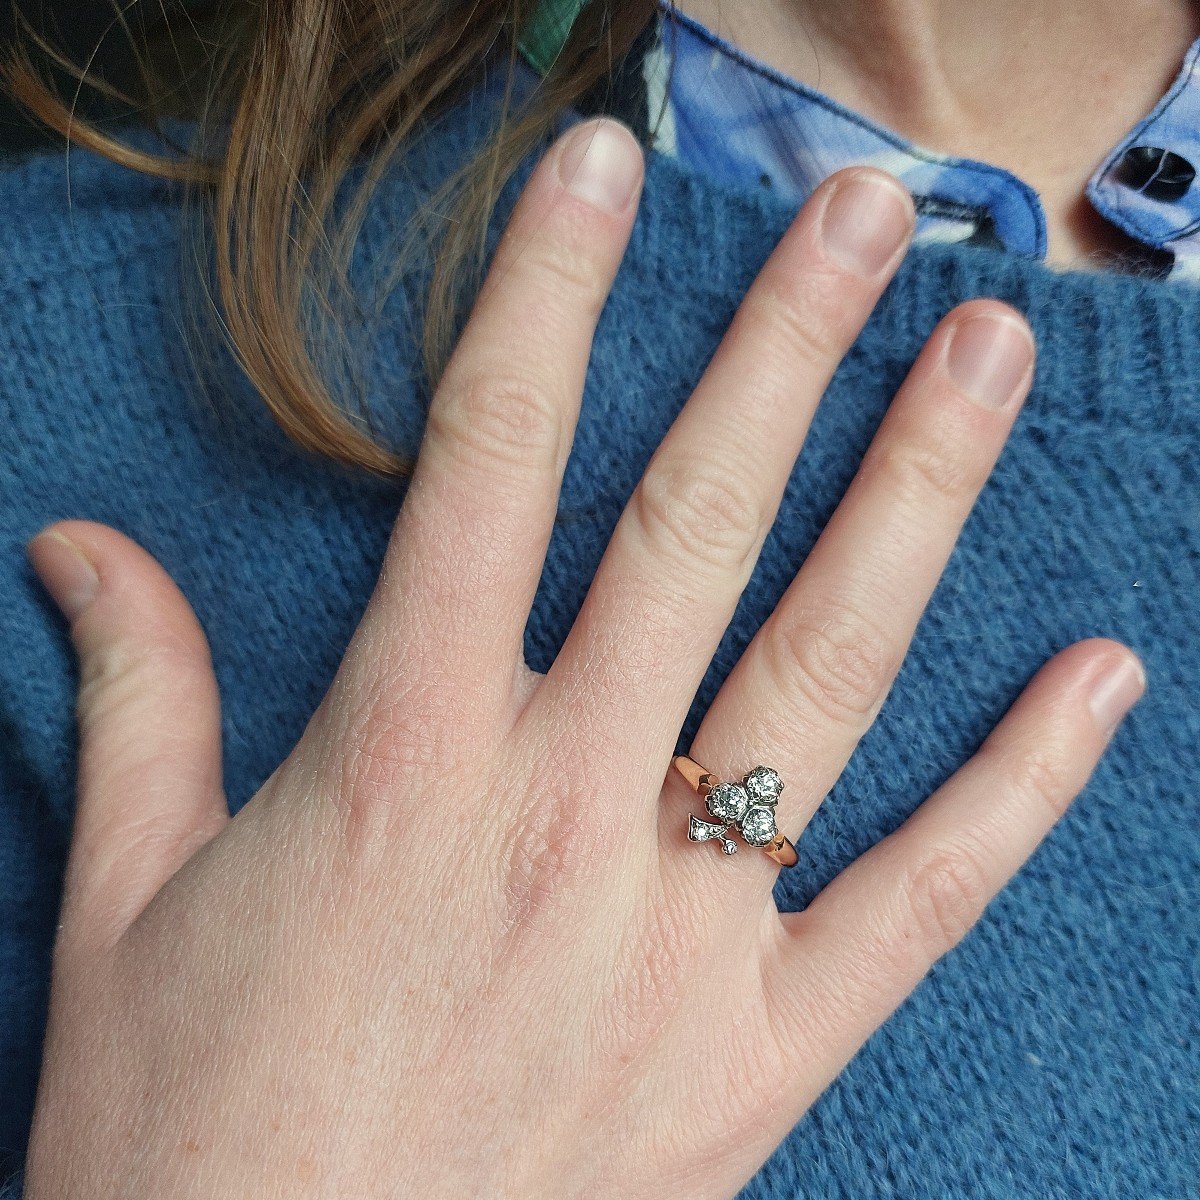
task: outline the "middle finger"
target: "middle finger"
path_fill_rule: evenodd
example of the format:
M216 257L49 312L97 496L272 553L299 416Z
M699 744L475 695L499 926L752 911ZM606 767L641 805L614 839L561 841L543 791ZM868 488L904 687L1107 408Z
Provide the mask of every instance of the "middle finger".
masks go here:
M692 396L658 449L621 517L579 616L544 685L545 703L587 713L590 732L601 744L660 764L677 737L683 719L753 567L820 397L904 254L915 222L911 198L899 182L879 170L858 168L835 174L818 189L766 263Z

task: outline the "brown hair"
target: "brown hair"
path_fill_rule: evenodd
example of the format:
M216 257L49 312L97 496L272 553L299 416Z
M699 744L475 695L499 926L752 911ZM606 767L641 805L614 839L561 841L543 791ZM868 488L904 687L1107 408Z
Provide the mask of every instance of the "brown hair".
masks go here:
M25 49L14 55L3 72L9 92L37 118L70 140L130 168L195 184L208 200L215 287L212 303L237 359L283 430L302 447L382 474L404 472L408 465L373 435L363 409L335 399L329 347L338 345L347 268L366 206L382 171L418 134L425 123L479 81L484 64L506 66L510 83L520 40L535 15L536 0L263 0L222 29L219 48L205 53L199 69L202 101L188 112L200 118L198 143L186 153L157 155L132 147L77 116L77 104L47 78L47 67L67 68L65 59L26 30L40 63ZM654 0L594 0L586 5L530 103L518 109L507 95L493 136L443 189L424 215L436 241L432 279L424 316L424 357L431 380L440 373L463 298L479 280L486 224L499 192L523 158L545 137L557 116L604 82L653 16ZM187 81L165 77L142 57L147 88L134 104L148 116L157 116ZM348 200L343 195L350 166L365 159L368 167ZM111 99L115 90L82 69L76 78ZM452 216L428 223L435 210Z

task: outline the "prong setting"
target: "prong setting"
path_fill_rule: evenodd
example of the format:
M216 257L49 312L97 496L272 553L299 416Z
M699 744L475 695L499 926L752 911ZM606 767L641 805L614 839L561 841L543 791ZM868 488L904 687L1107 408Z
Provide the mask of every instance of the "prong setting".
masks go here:
M739 845L728 835L730 830L736 831L747 845L767 850L778 849L787 840L779 835L774 812L784 785L778 773L771 768L759 765L746 774L740 782L722 782L698 767L690 772L677 761L677 767L702 798L712 821L705 821L693 815L689 818L688 839L694 842L718 840L723 854L730 855L736 853ZM696 767L692 760L685 759L686 767Z

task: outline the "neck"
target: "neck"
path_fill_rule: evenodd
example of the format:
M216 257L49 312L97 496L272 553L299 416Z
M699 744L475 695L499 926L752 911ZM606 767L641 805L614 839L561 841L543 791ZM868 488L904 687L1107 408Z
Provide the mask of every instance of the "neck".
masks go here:
M1109 150L1155 105L1177 73L1188 44L1200 34L1200 7L1191 0L932 0L738 0L683 0L682 8L762 60L893 129L926 149L988 161L1013 171L1037 189L1046 203L1053 257L1062 260L1105 248L1090 242L1095 222L1079 203L1086 180Z
M1184 47L1200 30L1196 4L1188 0L1033 0L769 0L685 0L681 7L729 36L748 51L827 92L844 96L923 144L953 136L965 126L996 123L997 100L1010 112L1015 88L1034 90L1045 99L1068 98L1075 107L1089 83L1146 96L1151 105L1178 69Z

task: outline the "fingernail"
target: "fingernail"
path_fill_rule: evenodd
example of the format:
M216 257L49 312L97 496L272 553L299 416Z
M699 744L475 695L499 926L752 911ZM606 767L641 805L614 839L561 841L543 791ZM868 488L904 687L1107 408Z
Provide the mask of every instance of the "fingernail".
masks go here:
M39 533L29 544L28 553L31 564L48 592L68 621L72 622L91 604L98 592L100 582L96 570L78 547L66 537L57 531Z
M874 277L890 264L908 238L913 224L912 201L903 186L892 177L879 173L867 172L836 181L822 213L820 232L826 250L839 264L856 274L868 278Z
M1002 410L1017 402L1023 392L1034 352L1033 340L1027 326L1019 318L998 313L987 313L964 318L952 329L946 353L946 366L951 379L962 392L977 403L991 409Z
M626 210L640 187L644 166L641 148L630 131L618 122L609 119L583 123L565 135L557 163L560 181L571 194L602 211L618 215Z
M1110 734L1144 693L1146 685L1146 679L1143 667L1137 659L1126 658L1101 674L1093 683L1089 701L1091 711L1098 728L1105 734Z

